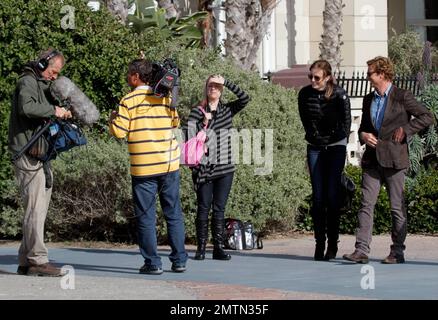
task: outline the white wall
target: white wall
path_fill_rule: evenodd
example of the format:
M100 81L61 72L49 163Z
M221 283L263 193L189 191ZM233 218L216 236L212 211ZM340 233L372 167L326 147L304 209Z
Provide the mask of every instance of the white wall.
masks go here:
M258 54L257 65L261 75L269 71L277 71L288 68L296 64L306 64L310 62L309 22L309 0L280 0L277 6L272 13L270 27L262 43Z

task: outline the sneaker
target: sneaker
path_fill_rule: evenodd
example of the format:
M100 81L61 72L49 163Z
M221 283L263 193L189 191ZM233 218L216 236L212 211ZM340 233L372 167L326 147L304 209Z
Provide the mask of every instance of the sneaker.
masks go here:
M29 266L18 266L16 274L17 273L19 275L27 275L29 268Z
M186 266L184 264L176 263L172 263L171 271L172 270L174 272L181 273L186 271Z
M61 271L61 269L55 267L49 263L44 263L46 264L36 265L31 265L28 270L27 275L30 276L40 276L55 277L59 277L64 275Z
M145 264L140 268L139 273L142 274L146 274L159 275L163 273L163 271L161 267L154 266L152 265L147 265Z

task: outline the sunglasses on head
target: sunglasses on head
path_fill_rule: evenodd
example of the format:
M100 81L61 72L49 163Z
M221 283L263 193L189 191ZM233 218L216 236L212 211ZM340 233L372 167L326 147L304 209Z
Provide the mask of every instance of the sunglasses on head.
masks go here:
M308 74L309 81L310 80L314 79L317 83L318 82L322 79L321 78L320 76L315 76L311 74Z

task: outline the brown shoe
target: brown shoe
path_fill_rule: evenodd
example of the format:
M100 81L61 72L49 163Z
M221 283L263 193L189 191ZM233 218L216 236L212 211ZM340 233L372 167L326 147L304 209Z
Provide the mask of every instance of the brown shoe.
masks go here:
M361 253L357 251L355 251L351 254L347 254L343 255L343 259L357 263L367 264L369 260L367 255Z
M386 264L395 264L404 263L405 261L403 255L398 255L391 253L386 257L386 258L381 261L381 263Z
M63 273L61 273L61 269L55 267L49 263L44 263L46 264L36 265L31 265L28 270L27 275L32 276L39 276L56 277L63 276Z

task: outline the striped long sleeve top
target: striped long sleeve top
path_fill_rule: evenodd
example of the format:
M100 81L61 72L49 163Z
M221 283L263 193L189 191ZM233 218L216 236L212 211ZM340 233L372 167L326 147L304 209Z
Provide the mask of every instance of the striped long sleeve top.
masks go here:
M234 93L238 99L227 103L219 102L216 111L211 112L213 117L209 122L207 128L207 142L208 152L202 161L200 166L193 168L193 173L196 179L197 184L205 183L207 181L215 179L235 171L235 166L232 160L232 151L230 133L230 129L232 129L232 118L247 105L250 100L249 96L235 84L225 79L224 86ZM199 107L195 107L190 112L187 126L185 126L186 134L186 138L191 138L198 132L204 128L203 122L204 116ZM207 106L205 111L210 112L209 106Z
M154 176L164 174L175 171L179 169L179 164L180 152L178 143L172 129L177 128L179 124L179 119L178 114L175 108L170 108L171 98L168 97L162 98L155 96L149 86L141 86L125 96L120 102L118 110L118 114L114 121L110 124L110 133L118 138L122 138L127 137L131 166L131 176Z

